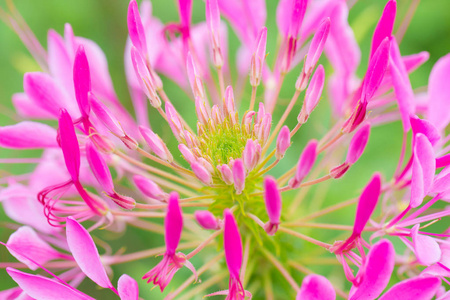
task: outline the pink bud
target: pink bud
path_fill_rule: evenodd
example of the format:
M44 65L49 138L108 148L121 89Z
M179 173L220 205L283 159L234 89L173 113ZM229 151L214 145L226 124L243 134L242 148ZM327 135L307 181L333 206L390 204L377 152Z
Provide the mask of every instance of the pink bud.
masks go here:
M348 119L347 119L343 125L342 130L343 133L349 133L353 131L365 120L367 111L367 102L362 102L360 101L354 109L352 113Z
M220 229L220 226L218 220L211 212L207 211L195 211L194 215L196 220L199 224L199 225L205 229L210 230L216 230Z
M134 139L127 135L120 124L116 118L106 106L98 100L92 92L89 92L89 95L88 95L92 110L105 127L114 135L120 139L128 148L133 150L138 147L138 143Z
M161 101L156 93L155 80L151 75L151 70L148 69L146 64L140 53L133 47L131 49L131 57L136 76L138 80L141 87L149 100L150 103L153 107L158 108L161 106Z
M251 133L252 127L253 116L256 114L254 111L246 111L242 119L242 125L245 130L247 133Z
M366 104L373 96L379 87L384 76L389 61L390 43L389 38L385 38L369 61L369 65L364 79L361 96L361 101Z
M242 259L243 253L241 237L239 231L236 221L233 215L229 209L225 209L224 214L224 248L226 261L231 277L235 279L239 279L239 275L242 264Z
M262 122L263 118L264 117L266 113L265 112L265 107L263 102L261 102L260 101L259 106L255 122L255 124L260 124Z
M199 143L197 138L191 132L187 130L184 130L183 135L183 136L188 147L191 148L197 147Z
M275 154L277 159L281 159L284 157L285 153L289 147L291 142L290 141L290 131L288 127L287 126L283 126L278 136L276 144L276 154Z
M225 102L224 109L226 114L230 119L233 125L235 125L237 122L236 112L235 105L233 90L231 86L229 86L226 88L225 97Z
M249 171L253 170L256 166L260 158L261 150L261 148L258 142L250 139L248 139L245 147L243 152L242 159L244 165L247 170L248 171Z
M90 107L88 99L88 93L91 89L91 82L89 66L85 51L83 45L80 45L77 50L74 63L73 72L73 78L75 90L75 94L79 109L83 117L89 117Z
M175 255L176 249L178 246L181 237L181 233L183 228L183 222L182 213L181 209L179 205L179 195L175 192L171 192L169 198L168 202L167 213L164 222L165 232L166 254L169 255Z
M369 220L377 204L381 191L381 177L379 173L375 173L367 185L364 189L359 199L356 213L354 226L352 236L360 236L365 226Z
M348 170L350 166L349 163L346 162L330 170L329 174L333 179L337 179L343 176Z
M171 129L178 141L180 142L184 136L183 131L183 125L182 123L179 115L171 103L167 102L165 104L166 113L168 122Z
M237 194L241 194L245 187L245 179L246 177L244 165L241 159L236 159L234 162L232 169L233 177L236 193Z
M184 158L189 164L193 164L197 160L193 153L192 152L187 146L183 144L179 144L178 147L178 148L182 154Z
M257 40L257 46L255 51L252 57L251 61L250 82L253 87L259 86L262 76L262 72L266 55L267 32L267 28L263 27L260 31Z
M217 168L221 175L224 182L228 185L230 185L234 183L233 176L233 174L230 168L227 164L225 164L217 166Z
M221 68L223 65L223 59L221 51L220 42L220 13L218 4L218 0L206 0L206 20L210 34L213 53L213 63L216 68Z
M172 155L165 144L160 137L151 130L142 126L139 126L139 130L142 136L150 148L157 156L166 161L170 163L173 162L173 157Z
M200 78L196 69L196 64L190 52L189 52L187 56L187 60L186 65L189 82L195 98L205 99L205 94L204 92L202 83Z
M325 45L330 29L330 22L331 24L330 18L326 18L326 19L322 21L313 38L311 42L310 47L307 54L304 66L304 73L311 74L319 59L321 55Z
M212 176L210 172L201 164L197 162L193 162L195 163L191 164L191 168L194 173L200 181L209 186L213 184Z
M198 120L204 125L207 125L209 119L209 115L208 111L206 107L206 104L204 99L199 97L196 97L195 100L195 107L197 115Z
M218 106L216 105L215 104L212 108L211 113L211 118L214 124L216 125L218 125L222 124L223 120L222 114Z
M264 197L266 209L267 213L269 217L269 222L266 224L265 229L268 234L271 235L275 234L278 228L280 221L281 211L282 205L280 192L278 189L276 181L273 177L268 176L264 178Z
M371 124L367 123L359 129L355 134L352 139L350 143L349 148L347 155L346 162L350 164L350 165L353 164L359 159L363 152L367 144L369 138L370 132L370 125Z
M376 51L385 38L389 38L392 34L393 29L395 21L396 13L396 0L389 0L387 3L375 29L372 40L370 58L374 56Z
M136 47L140 54L146 57L148 54L146 39L145 33L139 11L137 3L135 0L131 0L129 4L128 9L127 21L130 38L134 47Z
M317 105L320 99L323 89L324 85L325 75L324 69L322 65L319 65L311 80L311 81L306 91L306 94L304 100L304 105L300 113L297 118L297 119L300 124L304 124L307 120L314 109Z
M257 137L259 141L260 139L260 144L264 145L269 136L270 132L272 119L272 115L270 113L266 113L263 118L259 127L258 128Z
M201 164L204 167L211 173L214 173L214 168L211 163L204 158L203 157L199 157L197 160L197 162Z
M298 162L296 173L294 178L289 181L289 185L291 188L295 188L299 187L301 183L306 176L310 171L314 164L317 156L317 140L311 140L306 146L301 155Z
M150 179L139 175L135 175L134 177L133 175L133 180L136 186L145 196L161 201L167 201L169 195L162 190L157 184Z

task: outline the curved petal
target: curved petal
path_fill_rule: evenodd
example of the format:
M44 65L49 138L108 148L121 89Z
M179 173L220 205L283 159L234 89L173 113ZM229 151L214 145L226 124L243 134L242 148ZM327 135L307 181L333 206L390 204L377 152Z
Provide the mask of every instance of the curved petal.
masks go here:
M5 148L18 149L28 149L51 148L59 147L56 138L57 134L55 129L45 124L29 121L24 121L13 125L0 127L0 146Z
M336 293L332 285L327 278L323 276L315 274L307 275L303 280L300 291L297 295L296 300L334 300L336 297Z
M137 281L132 278L126 274L124 274L119 278L118 283L118 292L121 300L138 300L139 296L139 291Z
M436 293L441 284L440 279L435 277L415 277L417 278L408 279L398 283L386 292L379 300L405 299L424 300L431 300Z
M427 265L431 265L437 262L441 259L441 250L438 243L432 237L420 234L418 232L420 225L418 224L412 228L411 232L411 236L413 240L414 249L418 260L423 264Z
M441 131L447 126L450 121L450 110L448 110L450 90L450 78L448 75L450 72L450 54L447 55L439 59L431 71L428 84L428 112L427 117L438 130Z

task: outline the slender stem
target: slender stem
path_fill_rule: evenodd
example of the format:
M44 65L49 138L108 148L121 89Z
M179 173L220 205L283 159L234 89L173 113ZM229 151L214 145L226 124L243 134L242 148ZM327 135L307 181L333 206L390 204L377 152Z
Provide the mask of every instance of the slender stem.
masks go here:
M209 196L211 195L205 195L203 196L196 196L188 198L184 198L179 200L180 203L194 201L209 199L213 199L214 197L213 195Z
M272 164L267 167L256 174L255 177L258 177L269 171L274 167L277 165L280 160L278 159L276 159Z
M300 91L296 90L296 91L290 102L279 121L278 122L275 128L272 132L262 151L262 156L266 152L268 148L283 125L288 116L295 104L300 94Z
M182 167L175 163L170 163L160 158L149 153L143 149L139 147L136 150L141 154L146 157L160 164L184 173L193 176L195 176L193 172Z
M294 222L292 223L283 223L284 228L285 227L297 227L314 228L318 228L336 230L352 231L353 230L353 226L345 225L329 224L323 223L310 223L298 222ZM365 228L365 231L368 231L368 228ZM371 228L372 230L371 231L375 230L375 228Z
M158 107L157 110L164 119L167 123L168 121L168 119L166 114L162 109L161 107Z
M167 208L168 204L155 204L157 205L150 204L136 203L136 208L152 210L150 209L162 209ZM186 204L180 203L180 206L183 207L209 207L210 204L206 203L184 203Z
M189 259L196 255L198 253L206 246L212 241L220 234L224 231L222 229L217 231L201 243L200 245L187 255L186 256L187 259Z
M320 153L322 152L332 145L343 136L343 132L339 132L337 135L324 145L319 148L317 152Z
M329 207L322 210L316 212L301 219L302 222L306 222L308 221L327 214L335 211L353 204L357 203L358 199L356 197L355 199L351 199L335 205Z
M396 169L394 173L394 178L397 178L401 170L401 168L403 164L406 150L407 138L407 133L405 132L403 132L402 144L400 156L399 161L397 165Z
M254 109L256 97L257 86L252 86L251 103L250 101L249 111L255 110Z
M138 228L144 229L148 231L159 233L164 235L165 233L165 231L164 226L140 219L131 219L127 220L127 223Z
M223 271L211 277L205 281L202 282L194 288L189 291L189 292L185 293L178 298L181 300L192 299L200 294L202 294L201 292L214 285L224 280L224 278L228 275L228 271Z
M303 124L301 123L297 123L297 124L291 132L290 135L291 139L293 137Z
M274 299L274 295L273 290L272 281L268 272L265 272L263 276L264 282L265 299L268 300L272 300Z
M166 214L165 212L143 212L125 211L112 211L110 212L114 215L121 216L142 217L153 218L165 218Z
M278 230L299 238L314 244L324 248L329 249L332 245L319 241L310 237L294 231L280 226Z
M151 166L145 164L135 159L130 157L123 153L119 151L113 151L115 152L113 153L122 158L128 162L133 164L143 169L148 171L165 177L179 183L194 189L198 189L200 187L199 186L181 178L167 172Z
M196 277L195 275L191 275L188 279L179 286L175 291L168 294L165 298L167 300L173 299L192 283L195 279ZM210 268L215 264L224 256L223 252L221 253L210 260L200 268L199 268L197 272L197 276L202 274Z
M261 248L261 251L268 259L278 270L293 288L296 292L296 293L300 291L300 288L296 282L289 273L277 259L270 253L263 248Z
M412 0L408 10L403 19L400 26L395 34L396 39L398 42L398 44L400 44L412 19L415 12L420 2L420 0Z
M171 103L167 95L163 89L160 89L157 91L160 96L163 100L164 102L168 102ZM193 132L192 130L187 123L183 118L180 114L179 116L185 128L191 132ZM163 111L164 115L162 115L165 119L167 122L167 118L165 113ZM162 109L160 108L158 110L161 114Z
M437 194L437 195L422 207L407 217L404 221L407 221L415 218L425 211L435 203L441 198L441 194Z
M323 182L332 178L330 174L328 174L324 176L313 180L302 183L299 187L303 187L312 185L317 184Z

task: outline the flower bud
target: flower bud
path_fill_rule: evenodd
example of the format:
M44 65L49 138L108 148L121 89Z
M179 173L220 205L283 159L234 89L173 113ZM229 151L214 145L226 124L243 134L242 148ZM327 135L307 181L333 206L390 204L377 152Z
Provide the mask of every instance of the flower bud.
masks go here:
M247 133L251 133L252 129L251 127L252 125L253 115L254 117L255 113L254 111L246 111L242 119L242 127L244 128Z
M233 177L236 193L237 194L241 194L245 187L245 179L246 177L244 165L241 159L236 159L234 162L232 169Z
M168 198L169 195L162 190L157 184L150 179L142 176L140 175L135 175L134 177L133 175L133 180L137 188L146 196L153 199L166 202Z
M216 105L215 104L212 108L211 113L211 119L214 124L215 122L215 125L219 125L222 124L223 120L222 114L218 106Z
M145 56L148 55L147 45L146 40L145 32L139 12L138 6L136 0L131 0L128 7L127 21L128 29L131 41L134 47L138 50L140 54Z
M206 125L210 117L209 118L209 114L204 99L200 98L201 97L196 97L195 100L195 107L197 115L197 117L200 123L201 123L204 125Z
M250 139L248 139L245 147L243 152L242 159L244 165L248 172L249 172L255 168L260 158L261 150L261 148L258 142ZM259 150L258 148L259 145Z
M320 99L323 89L324 85L325 75L324 69L322 65L319 66L314 74L308 87L306 93L304 100L304 104L302 110L297 119L300 124L305 123L309 116L317 105Z
M184 137L183 126L179 115L171 103L167 102L165 104L166 113L168 122L171 129L173 133L179 142L181 142L182 138Z
M225 93L225 100L224 107L225 115L229 117L232 124L233 125L237 124L237 119L235 105L233 90L231 86L227 86Z
M173 162L173 157L172 155L165 144L160 137L151 130L142 126L139 126L139 130L142 136L152 151L159 157L163 160L164 160L170 163Z
M260 31L257 40L257 47L252 57L251 61L250 82L253 87L259 86L262 76L262 72L265 58L266 54L267 32L267 28L263 27Z
M205 158L201 157L199 158L198 158L197 162L201 164L204 167L211 173L214 173L214 168L211 163L206 160Z
M289 185L291 188L295 188L299 187L301 183L306 176L310 171L314 164L317 156L317 140L311 140L306 146L301 155L298 162L296 173L294 178L289 181Z
M194 216L199 225L205 229L210 230L216 230L220 229L220 225L218 219L211 212L207 211L195 211Z
M343 176L348 170L350 166L349 163L346 162L330 170L329 175L330 173L331 178L336 179L337 179Z
M350 165L355 163L360 157L362 154L367 144L369 138L370 130L370 125L371 124L367 123L359 129L355 134L352 139L350 143L348 152L347 154L346 163L350 164Z
M190 165L194 163L197 159L190 149L184 144L180 144L179 143L178 148L182 154L184 158Z
M278 136L276 144L276 151L275 155L278 160L283 158L286 152L290 145L290 131L288 127L287 126L283 126Z
M312 39L306 58L304 65L303 72L309 77L316 65L321 55L325 45L330 29L330 22L331 24L330 18L326 18L326 19L322 21L313 38Z
M208 27L210 35L213 54L212 56L213 60L213 63L216 68L221 68L223 65L223 59L220 44L220 12L218 4L218 0L206 0L206 20Z
M193 162L195 163L191 164L191 168L194 173L198 179L204 183L204 184L209 186L213 184L212 176L210 172L200 163L198 162Z
M191 88L195 98L205 99L205 95L202 82L199 76L195 66L195 62L190 52L189 52L187 56L187 60L186 64L188 77Z
M259 144L265 144L269 136L270 132L272 119L272 115L270 113L266 113L262 120L260 125L258 128L257 136L258 140L260 140L261 143Z
M233 176L233 174L230 168L227 164L225 164L217 166L217 168L221 175L224 182L228 185L230 185L234 183Z
M277 231L280 220L282 203L281 202L281 196L277 186L276 180L272 177L269 176L264 178L264 197L266 209L267 213L269 217L269 221L264 228L269 235L273 235Z

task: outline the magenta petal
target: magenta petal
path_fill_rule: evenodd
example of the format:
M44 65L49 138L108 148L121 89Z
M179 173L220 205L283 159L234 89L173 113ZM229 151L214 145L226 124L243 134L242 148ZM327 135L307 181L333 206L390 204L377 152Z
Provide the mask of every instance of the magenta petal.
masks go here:
M415 138L414 153L414 157L412 170L411 197L410 206L413 208L418 207L422 203L423 199L430 189L433 183L436 166L433 147L428 139L425 135L419 133Z
M364 80L361 96L361 102L368 102L373 96L379 87L384 76L389 60L389 55L390 43L389 38L385 38L369 61L369 65Z
M10 236L7 243L8 249L12 255L20 261L28 266L31 270L35 270L45 263L51 260L56 259L60 257L59 253L39 237L33 229L27 226L23 226L16 231L12 234ZM27 255L24 257L22 254ZM31 248L34 251L30 251ZM29 260L32 259L33 261Z
M354 294L349 298L352 300L371 300L377 298L388 285L395 263L395 251L391 242L387 240L381 240L372 246L366 259L366 263L362 272L362 280ZM398 298L388 298L391 299L400 299ZM414 299L412 298L404 298L407 299Z
M233 179L236 191L237 194L241 194L245 187L245 181L246 177L244 165L241 159L236 159L233 164L232 171L233 175Z
M122 137L125 136L125 132L124 132L122 127L117 119L114 115L108 108L108 107L98 100L96 96L92 93L89 93L88 95L92 110L105 127L115 135L118 137Z
M70 300L81 300L94 299L70 287L45 277L38 275L34 275L22 272L12 268L6 268L7 272L12 278L26 294L35 299L46 300L57 300L61 299Z
M45 124L29 121L25 121L12 125L0 127L0 146L5 148L18 149L28 149L51 148L59 147L56 138L57 134L55 129Z
M127 21L130 38L134 47L138 50L141 55L146 56L148 55L147 45L144 28L142 22L139 12L138 6L136 0L131 0L128 7Z
M209 211L205 210L199 211L195 211L194 215L196 220L199 224L199 225L205 229L210 230L217 230L219 227L218 219Z
M74 219L72 217L68 217L66 223L66 228L67 242L70 250L75 260L80 268L86 275L88 277L101 287L108 288L113 287L102 264L98 251L94 242L88 231Z
M369 138L370 132L370 125L371 124L367 123L361 127L355 134L352 139L350 143L349 148L346 159L346 163L353 164L359 159L363 152L367 144Z
M306 112L309 116L317 105L321 96L324 85L325 79L325 72L323 66L319 65L311 80L306 92L304 100L305 102Z
M364 189L359 199L356 214L353 232L353 235L358 236L361 234L371 215L377 204L380 195L381 189L381 177L379 173L375 173L367 185Z
M266 208L267 213L269 217L270 222L273 224L279 224L280 222L281 210L282 206L280 190L279 192L276 181L272 176L268 176L264 178L264 197Z
M431 71L428 84L428 97L429 101L428 108L428 118L439 131L442 131L447 126L450 121L450 111L448 108L448 95L450 95L450 78L448 75L450 72L450 54L447 55L439 59Z
M237 224L235 219L233 215L229 209L224 210L224 219L225 223L224 234L224 248L226 261L231 277L239 278L240 269L242 265L242 259L243 251L241 238Z
M436 293L438 289L441 285L441 279L434 277L417 277L402 281L396 284L383 295L379 300L405 299L424 300L431 300Z
M90 167L93 173L100 185L103 190L108 194L114 193L114 187L112 177L109 169L105 161L101 155L96 149L92 142L88 141L85 146L86 150L86 157L88 161Z
M75 89L76 99L82 116L88 116L90 111L90 106L88 98L88 93L90 92L91 88L90 69L84 48L81 44L77 50L75 57L73 72L73 77Z
M408 55L402 57L403 62L408 73L410 73L414 71L428 60L430 56L428 52L424 51L421 52L416 54Z
M309 50L306 57L304 69L307 73L313 69L316 65L321 55L325 45L330 29L331 22L330 18L326 18L319 26L311 42Z
M185 33L189 32L189 27L191 22L192 6L192 0L178 0L178 5L180 17L181 24L186 32Z
M429 236L423 235L418 233L420 225L416 224L411 230L411 236L412 238L416 256L420 263L427 265L431 265L437 262L441 259L441 250L438 244L435 239Z
M296 300L332 300L336 299L336 293L332 285L328 279L323 276L315 274L312 274L307 276L303 279L300 291L297 295Z
M61 148L63 153L66 166L70 174L73 181L78 181L79 176L80 164L80 151L78 142L71 116L68 113L65 109L61 109L59 120L59 133Z
M165 229L166 254L170 255L174 255L177 247L180 240L183 227L183 222L182 213L181 209L179 205L179 197L176 192L172 192L169 197L168 204L167 212L164 223Z
M300 185L303 180L310 171L314 164L317 156L317 140L311 140L306 146L303 151L299 159L295 176L289 183L289 186L296 188Z
M118 292L121 300L138 300L139 296L139 291L137 282L133 278L126 274L124 274L119 278L118 283Z
M12 97L12 103L17 114L25 119L52 119L55 117L51 113L44 109L37 103L32 100L24 93L15 93Z
M429 121L425 119L421 119L414 115L410 116L410 121L412 129L414 136L415 136L419 133L421 133L425 135L433 146L439 141L441 137L439 132Z
M379 46L385 38L389 38L392 34L392 32L394 25L396 14L396 0L390 0L386 5L378 23L375 29L372 41L370 57L371 59L374 55Z

